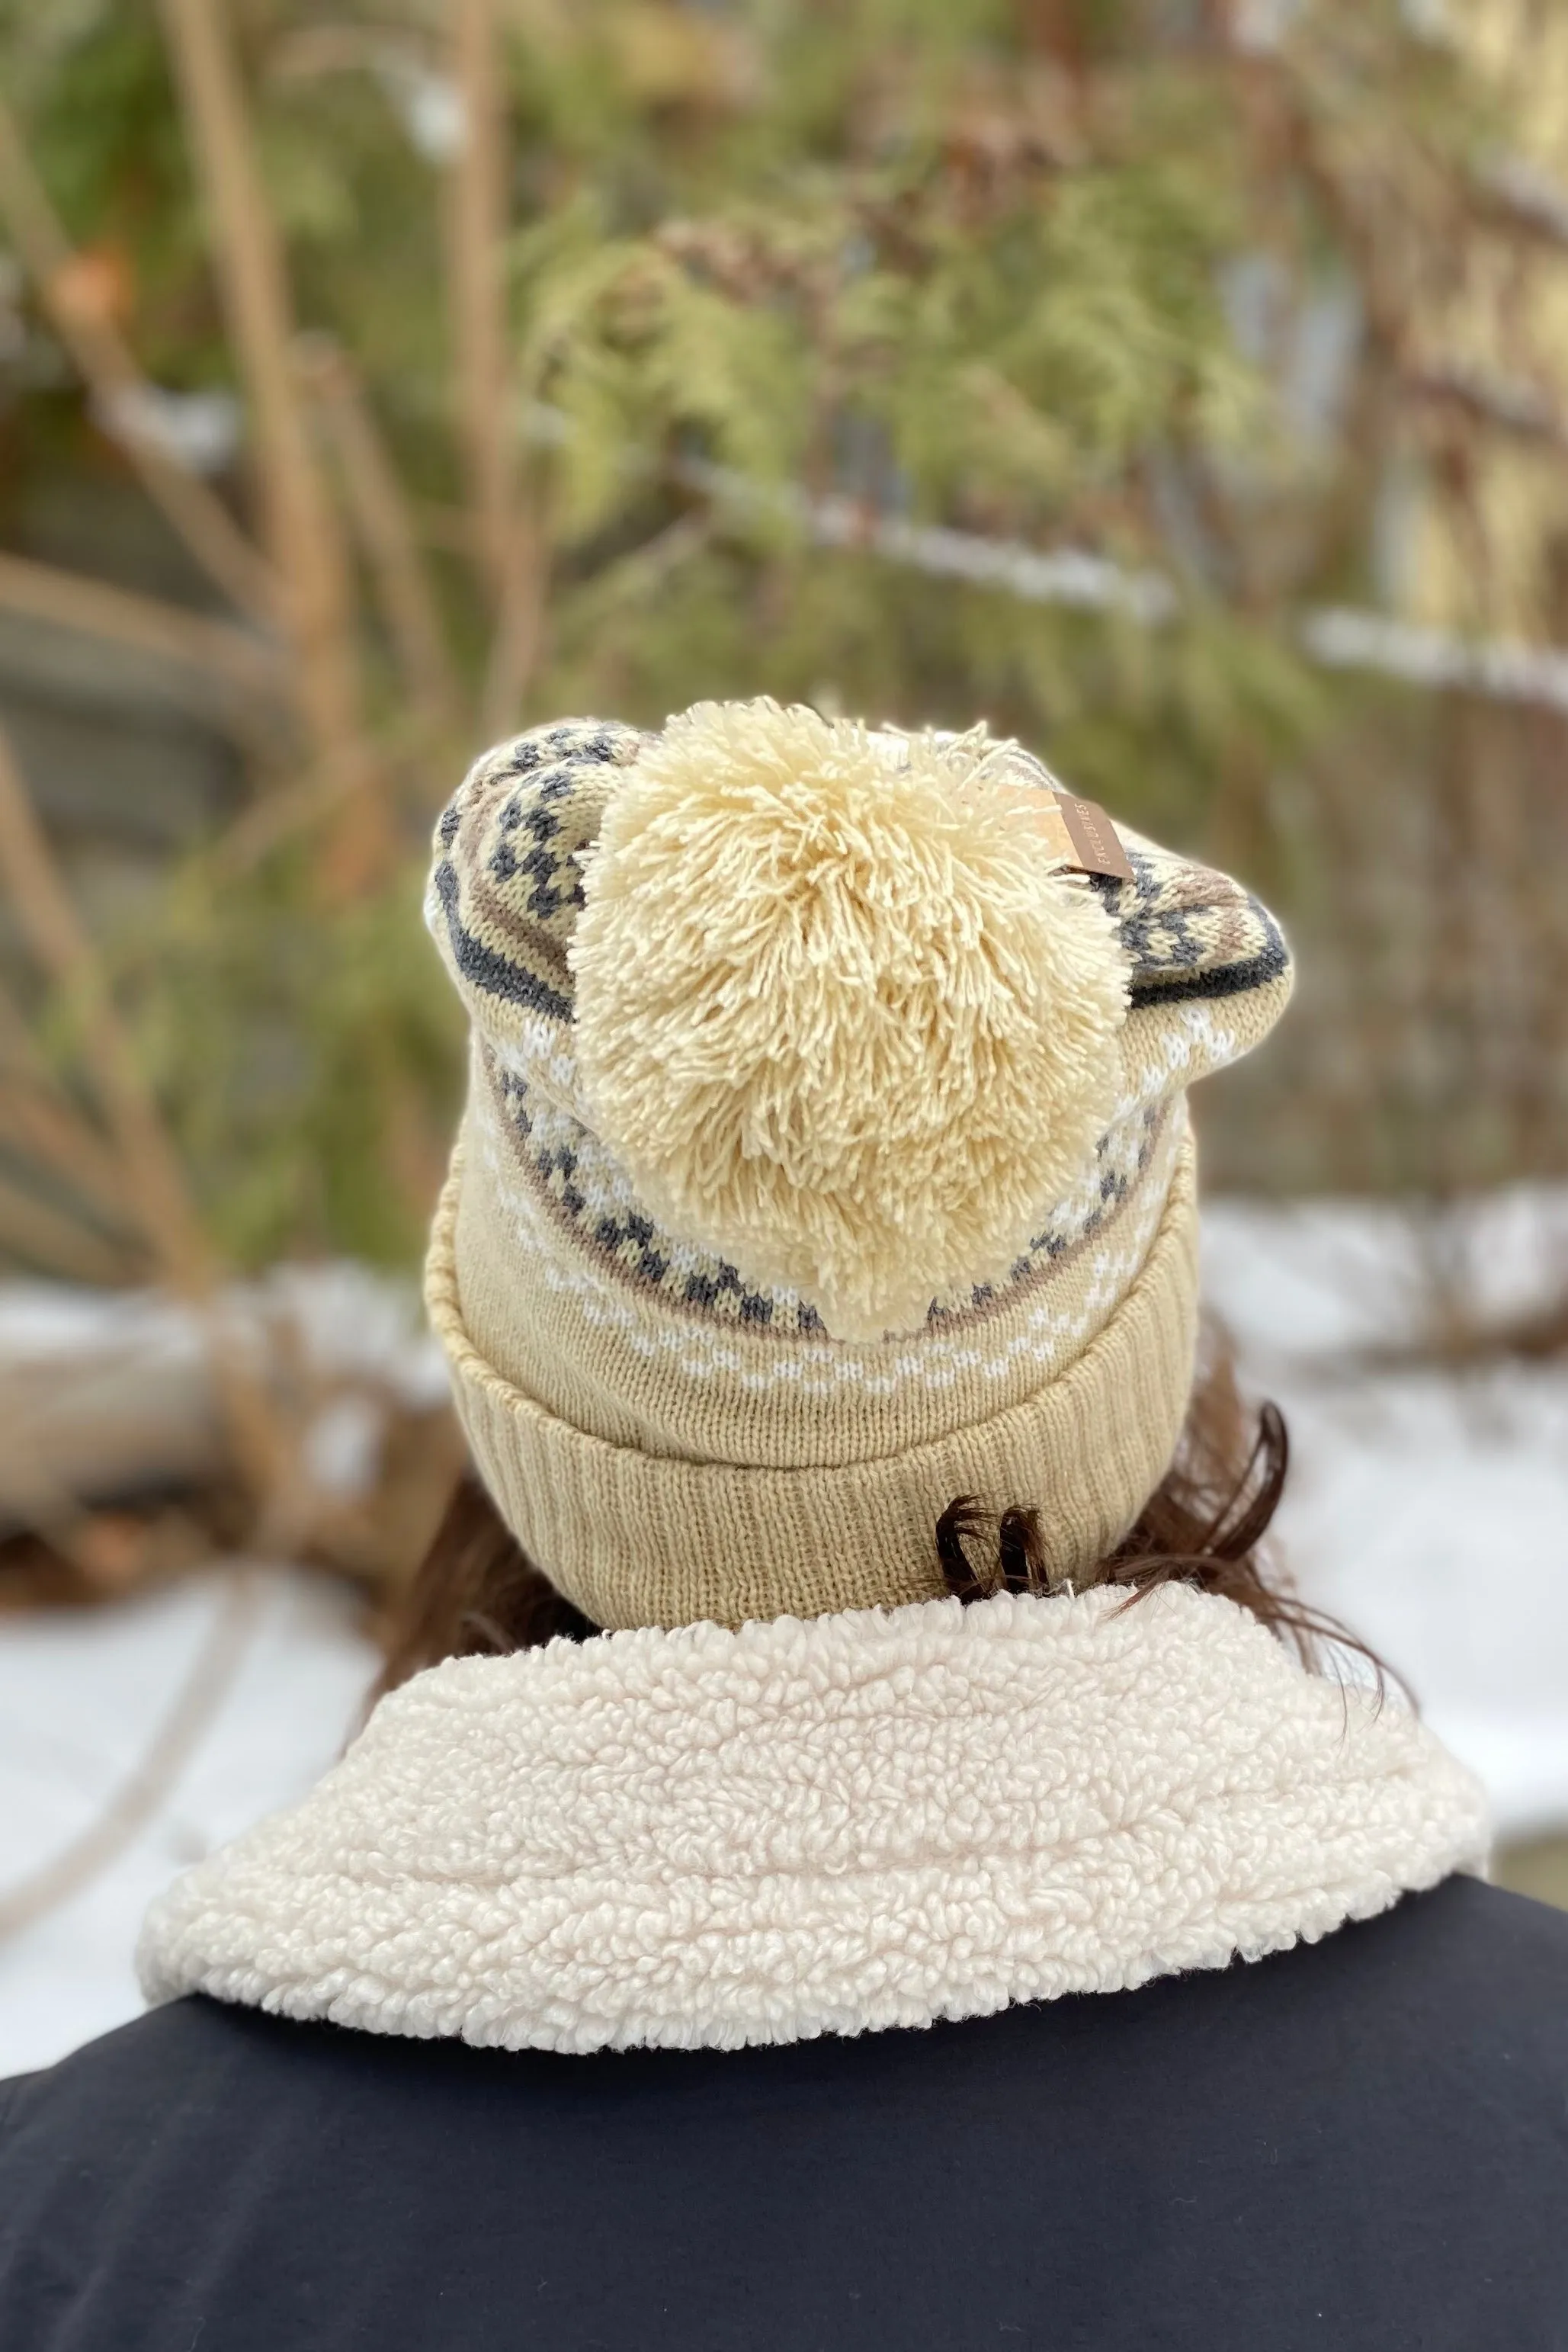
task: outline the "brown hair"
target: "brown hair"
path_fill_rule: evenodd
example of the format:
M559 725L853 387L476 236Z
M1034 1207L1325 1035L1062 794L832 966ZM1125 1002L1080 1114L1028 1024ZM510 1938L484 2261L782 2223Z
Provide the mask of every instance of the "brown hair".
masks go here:
M1331 1650L1347 1650L1365 1661L1382 1690L1385 1671L1375 1654L1337 1622L1299 1601L1263 1547L1289 1469L1288 1436L1279 1407L1265 1402L1250 1429L1227 1351L1211 1345L1195 1387L1176 1459L1131 1531L1084 1582L1124 1586L1130 1607L1163 1582L1180 1581L1239 1603L1318 1671ZM528 1560L471 1470L465 1475L386 1634L387 1660L375 1696L446 1657L514 1652L562 1637L580 1642L601 1631ZM1039 1509L1014 1505L993 1517L971 1497L959 1496L941 1514L933 1531L936 1560L949 1592L967 1604L1002 1591L1051 1592L1043 1556Z

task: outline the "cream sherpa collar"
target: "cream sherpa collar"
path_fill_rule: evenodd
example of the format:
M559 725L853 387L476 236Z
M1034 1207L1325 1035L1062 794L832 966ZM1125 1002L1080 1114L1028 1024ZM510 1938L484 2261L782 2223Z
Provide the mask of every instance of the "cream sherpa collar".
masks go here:
M344 1759L296 1811L272 1819L179 1881L149 1916L139 1960L150 2000L193 1992L381 2032L574 2052L638 2044L736 2046L977 2015L1019 2000L1121 1988L1312 1939L1485 1858L1481 1792L1405 1707L1302 1675L1267 1633L1233 1604L1173 1586L1129 1610L1104 1590L1065 1600L1001 1596L965 1610L953 1601L817 1619L627 1633L430 1670L382 1704Z

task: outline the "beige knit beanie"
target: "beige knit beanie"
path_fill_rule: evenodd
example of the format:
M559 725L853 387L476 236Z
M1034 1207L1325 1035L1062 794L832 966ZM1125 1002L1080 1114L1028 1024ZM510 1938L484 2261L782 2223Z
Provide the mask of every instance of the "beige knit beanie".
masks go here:
M695 706L656 733L582 719L536 730L483 756L441 817L427 916L473 1023L469 1106L432 1238L426 1292L476 1464L527 1553L590 1618L609 1628L810 1614L924 1599L942 1591L933 1530L955 1497L1035 1507L1051 1580L1084 1580L1129 1528L1171 1462L1191 1382L1197 1297L1195 1172L1184 1089L1259 1042L1289 999L1291 961L1276 922L1234 882L1107 824L1018 747L986 736L910 735L764 703Z

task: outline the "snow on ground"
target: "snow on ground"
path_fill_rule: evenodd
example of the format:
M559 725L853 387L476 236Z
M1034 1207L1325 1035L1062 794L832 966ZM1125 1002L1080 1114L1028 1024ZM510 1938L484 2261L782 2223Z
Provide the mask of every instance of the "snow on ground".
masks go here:
M1568 1365L1505 1365L1462 1377L1427 1368L1356 1369L1346 1352L1413 1338L1436 1260L1496 1313L1525 1307L1568 1265L1568 1195L1504 1195L1455 1233L1419 1228L1402 1212L1330 1204L1293 1210L1218 1203L1207 1215L1206 1288L1237 1340L1245 1381L1285 1407L1295 1448L1291 1486L1281 1526L1300 1589L1367 1637L1410 1685L1436 1728L1486 1780L1505 1836L1568 1826ZM130 1956L145 1903L179 1868L310 1785L350 1732L375 1664L347 1598L317 1578L258 1570L259 1611L232 1690L160 1812L116 1864L60 1909L0 1946L0 2075L44 2063L138 2011ZM215 1574L117 1608L0 1621L0 1906L7 1892L80 1832L143 1751L224 1603L225 1580Z
M298 1798L333 1760L356 1718L377 1661L354 1622L352 1600L319 1577L263 1569L255 1625L226 1700L160 1813L111 1866L64 1906L0 1946L0 2077L42 2065L140 2011L131 1956L145 1906L174 1874L267 1812ZM0 1620L0 1898L79 1833L143 1753L225 1601L225 1580L214 1574L115 1607Z
M1425 1267L1438 1252L1472 1302L1495 1316L1530 1307L1564 1265L1568 1198L1519 1189L1470 1213L1461 1232L1419 1233L1399 1210L1333 1203L1281 1209L1219 1202L1205 1213L1205 1289L1235 1339L1245 1386L1281 1403L1292 1436L1292 1468L1277 1528L1300 1591L1369 1642L1406 1682L1436 1731L1484 1779L1504 1838L1568 1826L1568 1361L1490 1363L1462 1373L1426 1365L1370 1370L1356 1354L1418 1336Z

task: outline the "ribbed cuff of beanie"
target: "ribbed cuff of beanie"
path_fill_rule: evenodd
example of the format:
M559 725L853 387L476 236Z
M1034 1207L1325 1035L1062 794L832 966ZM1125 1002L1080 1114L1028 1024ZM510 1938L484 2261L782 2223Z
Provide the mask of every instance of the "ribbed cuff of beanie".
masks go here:
M674 1458L618 1445L564 1423L500 1373L472 1344L463 1317L455 1243L463 1163L455 1160L434 1223L425 1277L428 1309L451 1365L456 1407L477 1469L528 1555L588 1617L606 1628L748 1620L903 1604L941 1594L935 1524L956 1496L972 1496L986 1508L1034 1507L1051 1581L1085 1582L1125 1533L1170 1465L1189 1396L1197 1310L1196 1169L1188 1136L1146 1261L1103 1328L1069 1367L1024 1401L922 1445L859 1464L778 1468Z

